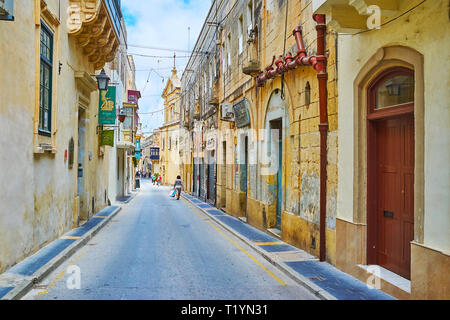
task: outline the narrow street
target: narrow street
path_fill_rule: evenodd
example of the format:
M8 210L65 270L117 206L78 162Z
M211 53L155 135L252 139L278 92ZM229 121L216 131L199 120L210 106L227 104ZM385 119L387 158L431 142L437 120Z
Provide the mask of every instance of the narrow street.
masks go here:
M151 300L160 307L167 301L219 301L223 312L226 300L237 300L249 314L268 316L290 308L298 316L298 300L372 301L409 300L450 300L450 126L449 53L444 49L450 47L450 0L241 0L237 1L143 0L0 0L0 180L0 300L71 300ZM166 307L178 315L199 316L206 306L192 311L188 302L180 308ZM256 305L244 305L249 301L267 301L280 307L259 313ZM171 198L172 186L184 192L180 199Z
M36 299L48 300L61 299L67 300L78 299L116 299L190 299L265 299L269 300L318 299L314 295L293 281L261 257L250 248L209 219L204 214L189 206L186 200L169 197L170 187L155 187L149 180L144 180L139 194L103 229L83 248L54 271L23 298L27 300ZM67 282L69 276L66 271L70 265L79 266L81 273L80 289L68 289Z

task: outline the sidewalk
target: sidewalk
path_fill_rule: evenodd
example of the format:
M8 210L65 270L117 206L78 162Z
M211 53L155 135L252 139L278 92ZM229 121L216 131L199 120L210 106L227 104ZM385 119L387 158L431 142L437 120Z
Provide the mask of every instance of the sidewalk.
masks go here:
M101 229L123 208L118 204L127 203L137 194L132 194L132 196L122 201L118 201L113 205L105 208L93 216L79 228L73 229L58 239L55 240L38 251L12 267L0 275L0 300L14 300L19 299L25 295L32 287L60 265L82 247Z
M370 288L363 282L343 272L326 262L321 262L313 256L302 250L288 244L275 237L265 233L254 227L190 195L183 193L182 196L191 204L209 216L220 225L232 233L260 254L267 260L280 269L294 280L304 286L321 299L328 300L396 300L391 296L379 290Z

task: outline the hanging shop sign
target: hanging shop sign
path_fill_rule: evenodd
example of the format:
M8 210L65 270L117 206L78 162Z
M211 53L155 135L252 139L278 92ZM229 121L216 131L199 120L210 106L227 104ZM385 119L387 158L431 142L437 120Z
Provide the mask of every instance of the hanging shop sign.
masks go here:
M112 86L108 86L108 92L100 91L99 106L99 125L106 125L104 124L114 125L116 121L116 87Z
M103 130L101 134L101 145L108 145L114 147L114 130Z
M210 151L216 149L216 140L217 134L215 130L214 131L210 131L206 136L206 150Z
M234 117L235 122L237 127L239 128L244 127L250 124L250 118L247 106L246 99L243 99L233 105Z
M137 161L139 161L142 154L141 149L141 140L139 139L137 139L136 142L135 157Z

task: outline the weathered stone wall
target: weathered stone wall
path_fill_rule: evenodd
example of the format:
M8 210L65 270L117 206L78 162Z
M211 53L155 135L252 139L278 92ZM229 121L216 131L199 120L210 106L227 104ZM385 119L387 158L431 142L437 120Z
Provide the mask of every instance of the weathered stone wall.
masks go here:
M81 89L76 86L75 71L82 71L92 75L95 71L72 37L68 36L67 22L67 10L62 9L60 14L57 0L47 0L47 5L49 15L40 16L40 1L15 2L15 22L1 22L0 35L0 60L2 64L0 75L0 95L2 99L0 106L0 143L3 149L0 158L0 178L3 182L0 188L0 273L72 228L78 221L76 200L78 121L78 102ZM87 94L88 102L86 113L85 192L81 199L82 203L80 214L85 218L106 205L104 194L107 189L108 169L107 150L103 156L99 155L99 138L97 133L98 113L98 95L96 91ZM41 18L52 30L54 35L52 99L52 137L48 139L52 144L52 150L39 153L36 135L39 97L39 59L40 24ZM70 169L64 155L72 137L75 143L74 166ZM67 8L68 0L61 2L61 8ZM92 197L94 197L94 210L92 210Z

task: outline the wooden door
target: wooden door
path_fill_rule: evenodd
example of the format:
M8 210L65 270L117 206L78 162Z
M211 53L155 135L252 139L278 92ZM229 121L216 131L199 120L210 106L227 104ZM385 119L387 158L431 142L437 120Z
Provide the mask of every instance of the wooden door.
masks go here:
M376 186L377 200L377 260L378 264L406 278L410 279L410 243L414 237L414 123L413 114L376 121L376 126L377 181Z

